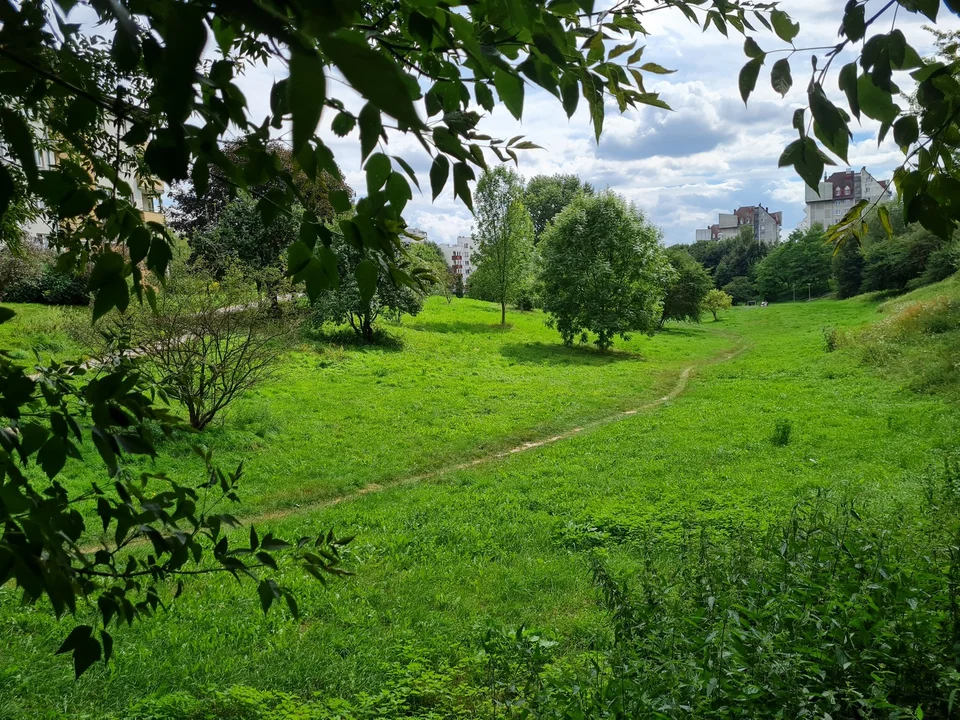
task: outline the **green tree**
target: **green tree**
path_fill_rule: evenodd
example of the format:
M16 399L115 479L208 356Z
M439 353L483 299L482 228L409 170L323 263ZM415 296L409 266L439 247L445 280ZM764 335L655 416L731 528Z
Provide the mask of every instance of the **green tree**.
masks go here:
M444 296L450 303L454 289L454 277L439 246L435 243L429 241L425 242L411 242L406 249L410 257L416 259L419 265L429 273L429 279L424 278L428 293Z
M477 241L476 268L470 279L470 295L499 303L501 307L501 324L506 324L506 306L517 299L529 283L533 250L533 227L530 216L522 202L523 186L518 173L502 165L483 172L477 184L475 216L477 225L474 237Z
M591 184L580 180L578 176L570 174L556 174L551 176L537 175L530 179L526 186L524 197L524 202L531 216L534 228L534 242L539 243L548 223L580 193L593 194L594 190Z
M756 298L756 288L752 281L747 276L737 276L721 288L723 291L732 297L734 304L745 303Z
M617 335L625 339L630 331L653 333L661 315L664 286L672 279L674 273L660 244L659 232L641 213L611 192L576 197L554 220L541 242L544 309L549 316L548 324L558 330L566 346L578 339L587 343L590 332L596 335L595 343L600 350L608 349Z
M759 242L755 239L752 227L746 226L741 228L736 236L718 241L720 258L714 271L714 283L720 289L737 277L746 277L753 281L757 263L770 251L770 246Z
M733 300L732 296L721 290L713 288L706 295L703 302L703 308L711 313L715 321L719 321L719 312L732 308Z
M864 260L861 244L856 242L847 242L837 248L831 260L833 279L836 285L838 298L843 299L858 295L863 282Z
M665 288L662 311L658 326L662 328L667 320L695 322L700 322L704 300L713 286L713 282L710 276L700 263L695 260L685 249L673 249L666 252L667 258L675 273Z
M832 273L832 248L825 242L822 225L814 225L809 230L794 230L785 242L778 245L756 266L756 287L762 298L769 300L787 297L819 295L829 290L829 284Z

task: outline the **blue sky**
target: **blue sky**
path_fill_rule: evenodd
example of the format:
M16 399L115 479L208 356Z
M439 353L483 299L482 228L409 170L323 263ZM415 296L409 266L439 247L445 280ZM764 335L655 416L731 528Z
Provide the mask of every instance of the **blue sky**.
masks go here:
M545 149L521 153L518 171L527 178L540 173L575 173L599 188L608 187L638 204L663 231L665 243L692 242L696 229L716 221L717 213L759 203L783 212L785 234L803 218L803 184L790 169L776 168L782 148L797 135L790 125L794 109L805 104L805 90L810 70L810 52L797 52L791 59L794 89L783 99L769 85L769 68L778 56L768 60L748 107L744 107L737 89L737 76L745 60L739 34L727 39L715 31L703 33L677 12L671 17L668 11L648 16L645 59L678 71L668 76L647 75L647 89L659 92L674 112L647 107L620 115L614 103L608 103L604 132L598 145L583 107L568 121L555 97L528 85L523 122L517 122L500 106L482 120L479 130L501 138L523 133ZM427 230L431 239L442 244L472 231L473 217L448 191L433 203L427 195L415 194L404 215L410 224ZM780 3L801 25L797 48L835 44L844 3L837 0L805 0ZM851 143L849 162L855 170L865 165L878 179L887 179L903 157L890 140L877 147L877 124L865 118ZM322 129L351 185L361 192L364 185L356 134L341 139ZM265 108L271 83L284 72L261 68L250 72L244 80L254 119L259 107ZM426 189L429 158L415 140L400 136L391 139L389 151L409 159ZM924 20L901 10L896 24L921 55L932 53L932 37L921 27ZM855 56L849 51L835 60L826 87L836 102L845 107L836 84L836 71ZM785 46L772 33L762 31L752 35L765 51ZM942 7L938 27L959 29L958 18ZM328 126L333 115L325 113L320 127Z

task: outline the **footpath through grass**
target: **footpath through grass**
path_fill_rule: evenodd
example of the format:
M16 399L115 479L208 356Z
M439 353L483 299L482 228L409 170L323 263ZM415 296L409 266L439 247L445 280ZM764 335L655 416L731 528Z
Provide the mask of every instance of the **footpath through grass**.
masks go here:
M251 396L205 439L224 460L247 457L247 513L300 504L475 457L631 408L668 392L685 366L698 367L686 391L668 403L541 448L374 493L333 507L305 507L273 523L290 536L331 528L359 537L347 550L346 565L357 574L324 590L317 583L288 578L301 600L298 623L281 607L262 617L254 589L221 577L192 581L167 615L117 632L113 664L93 668L76 683L69 662L52 654L74 621L55 623L46 608L18 609L12 588L0 589L0 620L6 647L0 656L0 717L131 715L127 708L145 698L180 693L168 705L234 685L351 700L397 685L416 659L419 717L450 693L482 693L484 678L449 669L478 656L489 629L526 626L559 643L550 650L559 668L581 662L608 639L609 626L583 550L598 538L617 539L608 550L613 565L644 563L638 548L654 543L675 546L702 529L721 539L763 529L782 520L798 498L820 486L861 497L905 515L914 511L920 477L956 439L958 415L947 398L908 392L858 363L852 351L825 352L824 328L854 328L876 319L876 304L863 299L735 310L723 322L677 327L655 338L636 338L611 357L561 348L538 314L512 315L513 327L505 333L494 327L496 309L478 303L432 301L423 315L396 330L403 349L303 348L291 356L277 380ZM770 441L777 426L790 428L788 443ZM708 362L739 346L747 349L726 362ZM76 483L94 475L91 469L72 468ZM208 717L172 710L162 717ZM189 461L180 459L172 471L190 472ZM434 673L426 700L423 673Z

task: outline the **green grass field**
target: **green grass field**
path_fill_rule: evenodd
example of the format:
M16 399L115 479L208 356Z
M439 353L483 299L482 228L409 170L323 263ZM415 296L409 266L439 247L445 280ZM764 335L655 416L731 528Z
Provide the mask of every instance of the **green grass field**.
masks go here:
M617 537L611 561L624 566L644 562L637 549L652 543L675 547L700 528L720 540L762 530L781 521L798 499L818 487L859 498L885 513L915 513L919 479L956 441L959 420L953 392L919 392L863 363L856 347L825 352L825 328L849 334L880 318L877 302L864 298L733 309L721 322L670 326L668 333L616 343L616 352L604 356L586 348L565 349L538 313L510 313L508 329L497 327L499 308L474 301L431 298L421 316L387 328L397 342L385 348L364 348L316 339L290 353L272 381L245 397L200 438L177 437L164 446L157 469L185 479L200 468L189 457L189 443L200 440L227 466L245 460L244 503L237 514L297 536L332 528L358 537L346 550L346 565L355 575L324 588L291 575L303 616L295 622L283 608L262 616L254 587L219 577L192 582L165 616L117 631L113 663L94 667L76 682L68 659L52 655L75 620L54 621L46 607L20 609L14 588L0 588L0 717L129 717L128 708L145 698L242 686L312 697L354 699L392 684L411 661L440 674L464 693L482 682L454 669L478 655L487 629L526 626L557 642L552 656L570 664L583 661L610 631L581 546L593 536ZM82 485L104 475L94 453L85 462L67 465L68 482ZM501 452L560 434L570 436L517 454ZM789 424L790 440L782 446L770 441L777 425ZM41 323L44 311L30 308L23 324ZM162 717L228 717L174 712Z

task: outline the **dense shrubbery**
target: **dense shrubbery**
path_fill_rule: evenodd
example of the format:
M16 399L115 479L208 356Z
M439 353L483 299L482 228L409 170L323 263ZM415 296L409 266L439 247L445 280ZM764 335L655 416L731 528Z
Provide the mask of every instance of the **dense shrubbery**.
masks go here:
M32 250L24 250L23 254L15 255L5 250L0 252L0 301L15 303L37 303L59 305L85 305L89 303L89 295L86 276L75 276L59 271L56 267L56 259L53 254Z

